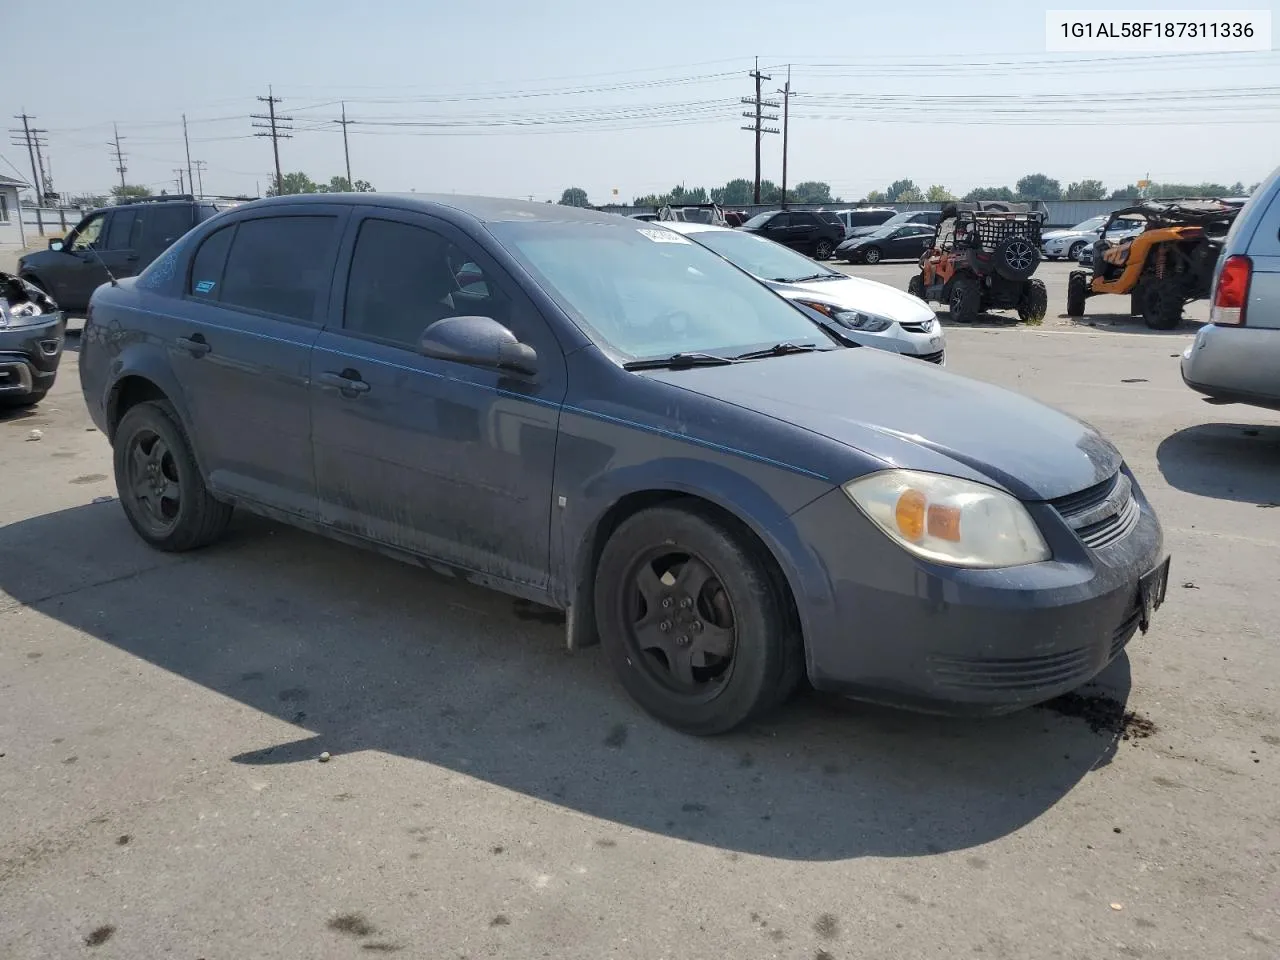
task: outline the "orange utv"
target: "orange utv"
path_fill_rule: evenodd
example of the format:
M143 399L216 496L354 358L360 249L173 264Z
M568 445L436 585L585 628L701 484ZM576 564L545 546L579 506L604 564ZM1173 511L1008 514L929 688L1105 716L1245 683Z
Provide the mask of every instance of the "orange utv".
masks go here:
M1067 292L1067 314L1072 317L1083 316L1087 298L1106 294L1130 296L1130 314L1140 314L1151 329L1169 330L1179 326L1186 303L1209 296L1214 271L1225 237L1242 205L1240 201L1226 201L1214 198L1191 198L1167 200L1150 200L1112 212L1092 251L1092 269L1071 271ZM1145 225L1141 231L1112 242L1105 237L1119 223L1121 227L1136 222Z

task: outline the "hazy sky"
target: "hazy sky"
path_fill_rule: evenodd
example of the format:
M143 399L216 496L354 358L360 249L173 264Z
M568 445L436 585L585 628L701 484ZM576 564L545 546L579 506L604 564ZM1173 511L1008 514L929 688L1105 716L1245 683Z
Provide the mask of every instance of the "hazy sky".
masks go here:
M293 122L293 137L281 143L282 167L325 180L344 171L338 100L348 104L352 173L382 189L558 198L565 186L583 186L594 203L665 189L676 183L711 186L753 174L752 135L740 129L755 56L780 87L791 62L793 86L789 180L823 179L847 199L905 177L962 192L976 185L1008 185L1027 172L1043 172L1064 182L1095 177L1114 189L1149 174L1156 181L1258 182L1280 161L1280 52L1158 57L1131 53L1046 54L1043 12L1068 2L897 3L730 0L647 0L643 3L511 2L222 0L197 6L177 0L118 0L74 4L52 19L49 4L9 2L5 32L35 50L30 68L6 69L2 98L7 114L34 113L47 133L55 189L65 193L104 190L119 179L107 143L118 121L130 182L176 189L174 169L185 164L179 117L188 115L192 157L206 161L205 191L234 194L267 187L273 167L269 140L252 137L251 117L270 84ZM25 149L0 141L0 173L31 178ZM1271 3L1126 1L1125 7L1272 7ZM765 138L763 176L781 178L781 136Z

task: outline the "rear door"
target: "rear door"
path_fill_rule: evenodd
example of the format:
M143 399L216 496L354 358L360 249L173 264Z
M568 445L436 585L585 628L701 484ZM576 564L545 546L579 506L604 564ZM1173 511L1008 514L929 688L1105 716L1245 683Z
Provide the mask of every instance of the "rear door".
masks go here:
M136 205L137 212L133 236L134 258L129 275L139 272L157 258L161 253L192 228L195 220L195 204L185 203L144 204Z
M804 212L793 212L791 216L791 225L788 231L788 245L805 253L812 253L819 238L825 234L827 225L817 214Z
M194 255L187 277L183 320L172 323L176 338L168 347L191 414L193 438L213 487L221 493L246 498L306 519L317 517L311 445L311 419L308 381L311 354L327 305L339 238L350 208L340 205L302 204L274 208L267 214L239 216L206 236Z

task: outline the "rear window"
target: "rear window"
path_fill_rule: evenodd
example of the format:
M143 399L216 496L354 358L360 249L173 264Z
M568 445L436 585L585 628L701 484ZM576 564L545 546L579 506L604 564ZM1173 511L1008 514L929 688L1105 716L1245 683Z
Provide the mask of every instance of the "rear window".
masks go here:
M158 248L162 249L170 245L187 232L193 225L193 207L189 204L154 205L139 204L135 209L137 218L134 229L135 247Z
M215 231L202 242L193 260L187 288L187 294L198 299L214 300L218 299L223 271L235 228L235 224Z
M313 320L321 296L327 291L331 266L328 256L337 222L335 216L283 216L240 221L223 273L219 300L223 304L303 321Z
M131 209L122 209L111 212L109 219L104 249L109 250L123 250L128 249L132 246L131 235L135 222L135 212Z

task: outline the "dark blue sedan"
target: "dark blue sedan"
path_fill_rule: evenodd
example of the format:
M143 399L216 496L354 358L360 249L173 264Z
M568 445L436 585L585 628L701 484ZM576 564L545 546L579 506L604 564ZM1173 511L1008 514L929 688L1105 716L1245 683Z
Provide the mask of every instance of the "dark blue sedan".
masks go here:
M1000 712L1042 701L1084 683L1116 657L1164 598L1168 567L1157 517L1114 446L1084 423L1018 395L877 350L857 348L711 251L660 225L561 206L492 199L358 194L285 197L249 203L196 226L137 278L99 287L91 302L79 367L89 411L111 442L121 504L136 533L159 550L189 551L217 540L237 507L393 555L568 612L568 645L602 644L630 695L661 720L696 734L723 732L784 701L806 674L817 688L931 710Z

